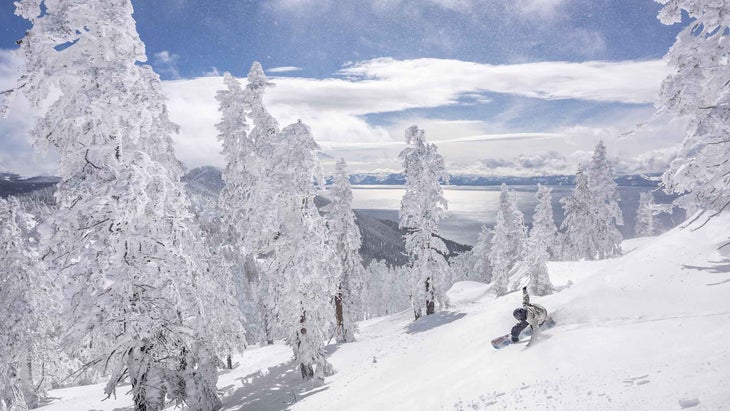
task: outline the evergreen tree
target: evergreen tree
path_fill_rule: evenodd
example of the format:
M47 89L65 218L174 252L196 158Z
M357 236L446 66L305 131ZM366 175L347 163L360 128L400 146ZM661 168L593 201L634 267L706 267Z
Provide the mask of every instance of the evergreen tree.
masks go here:
M527 243L527 249L524 264L528 274L529 280L528 287L530 294L541 296L550 294L555 290L550 280L547 265L546 263L549 257L545 243L541 241L541 238L530 236Z
M330 231L331 241L337 255L342 270L339 282L338 291L335 297L336 327L337 341L342 342L355 342L354 334L356 330L355 322L361 308L361 296L363 285L364 269L359 252L361 245L361 235L355 220L355 215L352 209L352 191L344 159L337 161L333 182L330 190L331 202L327 207L328 226Z
M675 203L685 208L691 213L695 210L702 209L720 212L730 206L730 163L727 159L730 148L730 123L728 119L728 106L730 96L727 92L727 85L730 78L730 65L726 64L730 50L728 30L730 26L730 5L723 1L685 0L656 0L665 5L658 15L662 23L669 25L682 22L682 11L687 13L691 21L680 33L665 58L674 70L663 82L660 94L659 111L669 113L689 120L681 152L662 176L663 183L667 192L683 194Z
M254 62L248 74L247 84L243 94L244 104L247 116L252 119L253 127L247 139L241 140L239 154L241 167L252 175L251 181L246 181L247 185L240 187L241 196L236 201L244 201L246 213L243 217L239 230L246 242L245 249L259 251L266 248L277 235L277 228L275 224L275 208L271 206L277 194L274 186L276 177L271 170L282 166L276 162L282 159L275 156L280 155L276 150L286 146L287 142L282 142L277 121L267 110L263 100L266 89L274 86L267 78L260 63Z
M548 254L548 259L558 257L560 253L560 249L558 241L558 231L554 221L552 205L552 188L538 184L538 189L536 193L537 204L532 221L532 227L530 231L530 238L534 238L544 245Z
M247 85L243 90L239 81L227 73L223 76L226 88L216 94L222 118L217 126L227 164L222 174L225 185L219 196L218 207L221 218L220 237L217 241L220 253L229 263L238 281L241 308L246 314L250 333L258 340L273 343L274 321L271 317L272 305L266 268L260 266L262 253L266 253L276 235L275 217L276 192L274 188L274 177L270 171L275 164L274 147L278 142L279 127L275 119L268 112L262 100L267 88L274 85L267 80L260 63L254 62L249 72ZM253 126L249 133L247 118L251 119Z
M247 219L248 203L251 196L248 191L255 183L257 177L247 161L251 155L255 153L252 143L247 134L248 128L245 115L243 90L238 80L226 72L224 76L224 82L226 89L217 91L216 96L222 116L220 123L215 124L219 132L218 138L222 145L226 164L222 174L224 185L219 196L219 210L227 243L235 244L237 251L243 254L244 244L242 244L243 236L238 232L245 231Z
M241 179L238 185L238 206L231 208L242 210L237 217L237 232L243 242L240 252L244 253L246 282L250 284L252 306L247 309L251 312L255 312L259 329L263 339L271 345L273 342L277 321L272 317L273 307L269 275L272 270L259 266L267 260L260 257L269 253L273 241L278 237L276 207L271 206L277 203L277 189L276 174L270 171L281 165L276 158L275 150L280 141L279 126L276 120L267 110L263 100L266 89L274 86L267 78L260 63L255 61L249 70L246 86L243 93L244 108L253 125L247 139L241 140L239 154L242 171L241 176L249 175L249 179Z
M447 304L445 293L450 285L449 267L444 257L448 252L445 243L437 236L439 222L446 214L447 202L443 195L440 181L449 181L444 162L435 145L426 142L424 131L413 125L406 130L405 140L408 147L399 154L405 169L406 183L400 211L400 228L406 230L405 245L409 260L412 297L416 319L420 318L424 306L427 315L435 313L437 303L442 306Z
M0 198L0 282L0 364L0 409L3 404L11 410L23 410L38 407L41 384L46 369L50 369L58 356L58 347L54 344L56 324L54 320L58 315L60 297L54 284L43 268L36 251L32 249L24 231L34 223L31 217L21 210L18 201L13 198L7 200Z
M658 233L655 218L656 213L660 211L660 209L654 202L654 197L652 192L642 192L640 196L639 204L637 212L635 230L637 237L652 236Z
M17 13L34 24L20 44L25 57L25 72L17 89L22 90L37 107L55 90L59 91L32 132L39 147L53 146L59 154L61 180L55 195L60 208L51 221L51 235L45 240L51 267L66 283L68 325L67 341L88 364L103 364L110 378L105 392L111 396L120 382L129 377L136 409L149 411L162 409L167 395L196 409L217 409L220 405L215 386L217 379L215 354L220 340L232 334L223 329L232 314L220 291L228 287L205 266L209 256L197 245L196 230L192 229L187 200L179 180L182 170L173 153L170 137L178 128L168 119L160 82L150 67L136 64L145 61L144 46L137 35L130 0L102 4L91 0L62 0L42 3L36 0L17 1Z
M475 279L489 283L492 281L493 269L490 259L491 242L492 232L486 225L483 225L479 234L477 242L471 251L473 258L473 274Z
M408 286L406 282L407 268L403 267L389 267L384 260L373 260L367 268L367 281L364 282L364 315L365 319L388 315L407 309L410 304L409 297Z
M248 334L253 334L255 339L269 339L262 319L267 312L265 303L259 299L260 281L254 255L253 244L257 244L256 233L250 229L254 221L258 222L256 214L260 210L257 188L262 187L258 184L263 175L253 140L248 135L248 126L246 118L246 97L239 81L227 72L223 75L226 88L217 92L216 96L221 114L221 121L215 125L219 131L218 138L222 145L226 164L222 174L224 185L218 197L219 226L214 229L216 237L213 241L212 247L220 258L218 262L221 269L229 269L236 279L238 301L241 311L246 313L248 322Z
M524 222L524 216L517 206L514 193L510 192L506 184L501 185L500 203L490 249L489 257L492 267L492 279L494 283L494 289L498 296L508 292L508 281L510 272L515 266L517 262L523 260L527 237L527 232Z
M576 174L575 187L570 196L560 200L563 207L565 217L560 229L564 231L562 256L565 260L595 259L598 253L599 246L592 231L595 226L594 203L582 165Z
M538 202L533 215L533 225L528 238L523 265L527 272L529 279L528 287L531 294L538 295L546 295L552 293L554 289L550 281L546 262L551 256L550 249L553 256L559 253L557 241L557 229L554 225L551 202L551 188L538 184L536 195Z
M618 204L619 198L612 168L607 159L605 146L600 141L596 147L591 163L587 169L580 168L576 177L576 186L571 196L560 200L564 208L565 219L560 229L564 231L563 258L570 260L586 259L590 260L610 258L621 254L621 242L623 238L615 225L623 225L622 213Z
M363 309L364 319L368 319L384 315L386 315L385 303L390 271L385 261L381 260L372 260L367 269L367 279L364 283L364 288L363 292L364 298Z
M337 294L338 274L342 269L338 263L338 259L329 243L325 220L320 215L314 202L315 194L314 180L320 176L316 152L318 148L307 126L299 122L284 128L280 133L279 142L273 146L275 167L270 170L273 177L273 189L277 194L275 201L271 206L276 212L274 228L276 232L268 249L270 255L265 263L268 271L269 293L272 299L272 314L283 331L288 344L293 348L295 360L299 365L303 378L324 377L332 372L331 365L325 360L324 344L327 339L327 333L333 325L332 298Z
M600 243L599 259L617 256L621 254L621 242L623 238L617 227L624 224L622 213L619 205L620 199L615 181L615 175L607 156L606 148L601 140L595 147L592 159L586 171L589 187L592 193L595 204L595 215L596 219L595 232Z

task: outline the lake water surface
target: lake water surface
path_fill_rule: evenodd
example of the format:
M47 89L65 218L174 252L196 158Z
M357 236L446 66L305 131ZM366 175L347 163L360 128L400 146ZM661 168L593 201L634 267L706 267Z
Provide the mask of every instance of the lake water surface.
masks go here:
M499 186L443 186L444 194L448 202L449 212L448 217L443 220L440 226L441 234L445 237L464 244L474 245L483 224L491 227L495 224L501 190ZM353 185L353 207L376 217L397 221L400 204L405 189L401 186L372 186ZM619 191L625 223L620 229L626 239L634 236L635 217L638 206L640 193L653 190L657 203L668 203L672 200L661 192L650 187L619 187ZM513 186L509 188L515 192L518 207L525 215L526 224L530 225L537 201L535 197L537 186ZM572 192L573 186L553 186L552 201L555 222L559 226L563 219L562 205L558 201ZM680 222L679 216L661 218L661 224L668 228Z

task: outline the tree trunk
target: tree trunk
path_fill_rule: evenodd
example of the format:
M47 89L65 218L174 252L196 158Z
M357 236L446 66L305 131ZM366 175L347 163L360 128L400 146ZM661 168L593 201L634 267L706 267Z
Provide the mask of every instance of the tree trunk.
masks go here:
M144 388L146 378L146 374L142 374L139 378L131 378L132 392L133 392L134 410L137 411L148 411L146 397Z
M340 291L335 297L335 308L336 322L336 326L337 342L345 342L345 336L343 308L342 299L342 294Z
M308 380L312 379L314 376L314 370L312 364L306 364L302 361L300 364L300 369L303 379ZM306 319L306 312L303 312L300 318L300 324L303 324L305 323ZM306 335L307 332L306 328L302 325L302 327L300 330L300 335ZM302 341L298 341L297 346L297 350L299 350L301 342Z
M304 363L300 363L300 369L303 379L307 380L311 380L314 376L314 370L312 365L305 365Z
M35 385L33 379L33 375L32 358L29 352L26 357L26 365L25 372L21 373L22 386L24 391L25 402L30 410L39 406L39 399L38 390ZM39 380L38 389L42 385L44 376Z
M430 286L430 276L426 281L426 315L431 315L435 313L435 298L433 290Z
M21 379L17 376L15 368L11 367L10 370L10 385L9 390L4 393L6 405L9 406L9 410L27 411L29 408L26 402L22 385ZM1 401L3 398L0 397L0 408L3 404Z
M264 337L267 344L268 345L272 345L274 344L274 340L272 336L272 332L269 319L269 315L268 312L264 314L263 319L264 331L265 335Z
M415 320L418 320L422 315L422 311L420 307L418 308L414 307L414 314Z

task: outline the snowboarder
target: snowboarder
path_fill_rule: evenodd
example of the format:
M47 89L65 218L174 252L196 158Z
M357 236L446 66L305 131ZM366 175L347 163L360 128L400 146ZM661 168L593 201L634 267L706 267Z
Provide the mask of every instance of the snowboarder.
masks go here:
M532 329L532 335L528 344L529 346L531 344L537 339L540 332L540 327L545 322L548 317L548 314L546 308L538 304L531 304L529 295L527 291L527 287L523 287L523 307L515 309L513 312L513 316L520 322L511 329L511 338L512 342L518 342L520 333L529 325Z

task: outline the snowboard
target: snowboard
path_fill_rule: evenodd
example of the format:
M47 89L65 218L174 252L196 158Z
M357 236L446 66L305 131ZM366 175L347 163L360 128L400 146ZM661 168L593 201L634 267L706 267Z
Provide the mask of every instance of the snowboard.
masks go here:
M500 349L512 344L511 338L511 334L507 334L496 338L491 341L492 345L495 349ZM533 332L532 327L527 326L519 335L520 341L517 342L524 342L523 339L531 336ZM555 324L554 320L549 316L544 323L539 327L543 331L552 328Z

